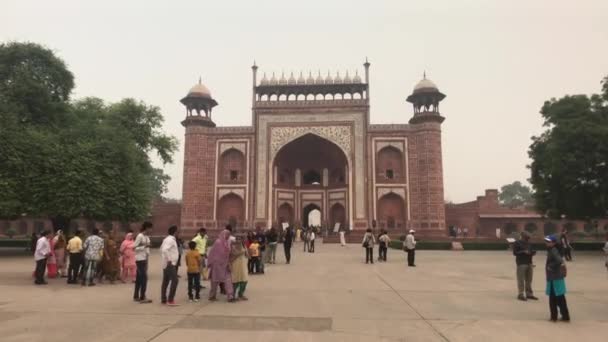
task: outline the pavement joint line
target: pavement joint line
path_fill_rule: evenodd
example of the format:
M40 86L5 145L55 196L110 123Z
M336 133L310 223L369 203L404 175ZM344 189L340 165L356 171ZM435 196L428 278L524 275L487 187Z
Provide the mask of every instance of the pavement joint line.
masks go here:
M375 272L376 276L397 295L400 299L425 322L432 330L446 342L450 342L450 340L435 327L433 325L431 322L427 321L427 319L407 301L404 297L387 282L376 270Z
M146 342L150 342L157 338L166 332L170 327L170 326L165 328L156 334L151 337L150 339L146 340Z

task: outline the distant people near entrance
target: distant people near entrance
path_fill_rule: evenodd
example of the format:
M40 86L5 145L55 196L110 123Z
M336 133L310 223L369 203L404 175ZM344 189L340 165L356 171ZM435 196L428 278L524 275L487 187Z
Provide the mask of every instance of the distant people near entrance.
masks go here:
M373 248L375 243L375 239L370 228L369 227L363 237L362 246L365 250L366 255L366 259L365 263L367 264L369 263L373 264L374 263L373 258Z
M315 253L315 245L316 235L314 227L310 229L308 236L309 244L309 248L308 252L311 253Z
M259 271L256 273L259 273L264 274L265 270L265 266L264 263L265 259L265 255L267 251L267 242L266 235L262 230L260 226L256 227L256 233L255 237L259 245L259 260L258 267Z
M570 243L570 240L567 229L564 229L561 234L560 237L561 249L561 253L562 257L564 257L566 261L572 261L572 247Z
M344 228L340 227L339 231L340 243L341 247L347 246L346 245L345 232Z
M294 238L293 228L291 227L287 227L284 234L283 239L284 252L287 265L288 264L290 264L291 256L291 251L292 245Z
M35 273L35 285L46 285L47 283L44 278L47 260L47 259L51 254L51 249L50 244L48 239L49 231L42 231L36 243L34 255L36 264Z
M407 253L407 258L408 266L411 267L416 267L415 260L415 252L417 241L416 243L415 236L415 232L412 228L406 237L404 245L404 248Z
M544 238L547 247L546 276L547 282L546 293L549 297L550 315L550 319L552 322L556 322L558 318L558 307L561 314L561 320L568 322L570 321L570 317L565 296L566 292L566 288L565 279L567 271L565 262L559 252L557 246L558 240L556 236L551 235Z
M309 251L309 247L310 241L309 239L310 235L310 231L308 228L303 231L303 245L304 247L303 251L305 252Z
M523 230L520 235L520 239L513 244L513 253L516 258L516 263L517 271L516 271L518 291L518 299L522 301L531 300L538 300L538 298L534 296L532 288L533 274L533 263L532 261L533 257L536 253L533 249L532 244L529 242L530 238L530 234Z
M389 244L391 240L387 232L383 229L382 229L378 237L379 251L378 261L382 262L386 262L387 260L387 253Z
M133 301L145 304L153 302L146 297L148 277L148 261L150 253L150 249L151 241L147 234L148 230L153 227L153 223L145 221L142 225L140 232L137 236L134 243L136 266L136 281L135 281Z
M276 227L271 227L268 231L266 235L266 237L268 245L268 251L266 254L266 263L271 264L275 264L276 260L276 251L278 243L278 234L275 228Z

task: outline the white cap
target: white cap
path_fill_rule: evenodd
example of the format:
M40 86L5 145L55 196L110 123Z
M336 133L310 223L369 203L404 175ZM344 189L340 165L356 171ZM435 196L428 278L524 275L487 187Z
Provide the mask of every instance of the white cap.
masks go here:
M409 229L409 233L415 233L415 230L411 229L410 231Z

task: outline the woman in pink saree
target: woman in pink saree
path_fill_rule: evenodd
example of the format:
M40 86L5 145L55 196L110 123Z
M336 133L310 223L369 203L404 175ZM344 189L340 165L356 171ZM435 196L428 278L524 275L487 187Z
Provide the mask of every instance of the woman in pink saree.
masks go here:
M217 300L216 295L219 284L223 283L227 296L228 302L234 302L233 289L230 270L229 268L230 246L230 231L226 230L223 230L215 241L208 255L208 264L211 286L209 294L209 300L213 301Z
M121 278L122 282L126 282L130 280L131 282L135 283L135 273L136 265L133 233L128 233L125 238L120 247L121 263L122 271Z

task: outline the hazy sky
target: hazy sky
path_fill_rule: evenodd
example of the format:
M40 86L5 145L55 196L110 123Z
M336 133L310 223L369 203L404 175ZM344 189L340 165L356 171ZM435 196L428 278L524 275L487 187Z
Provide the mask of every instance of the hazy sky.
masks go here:
M599 92L601 78L608 73L608 1L558 1L554 0L528 1L357 1L353 0L257 1L62 1L0 0L0 40L32 41L48 46L64 59L77 79L74 97L96 96L112 102L130 96L160 107L165 117L165 130L180 139L180 150L166 170L172 177L168 196L181 198L183 128L180 123L186 113L179 101L200 76L219 103L213 113L217 125L251 125L251 65L255 58L262 72L322 70L361 71L366 55L371 63L371 119L373 123L406 123L413 113L405 99L424 71L448 97L442 102L444 170L446 199L457 202L472 200L486 188L495 188L515 180L525 180L529 177L527 151L531 136L542 131L539 109L546 99L569 94Z

